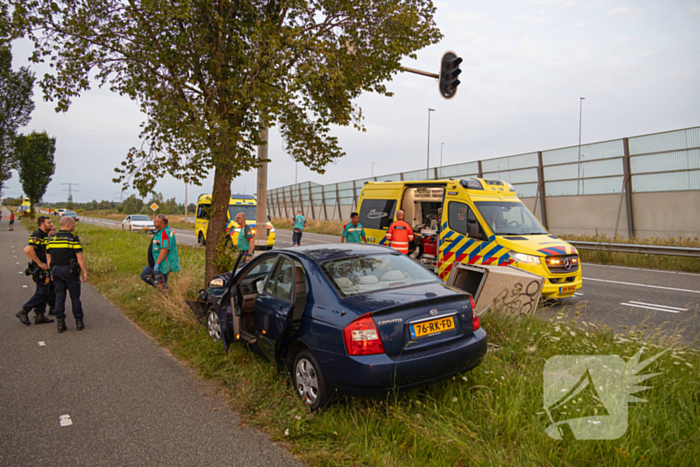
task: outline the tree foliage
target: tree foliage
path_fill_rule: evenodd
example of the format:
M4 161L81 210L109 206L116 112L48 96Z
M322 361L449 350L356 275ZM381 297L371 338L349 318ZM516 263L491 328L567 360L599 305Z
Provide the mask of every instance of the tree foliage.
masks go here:
M0 194L5 183L11 176L11 169L15 168L14 153L14 144L18 129L29 122L31 113L34 109L33 94L34 76L27 67L22 67L16 72L12 70L12 56L9 44L9 24L7 14L7 5L0 3Z
M46 132L33 132L28 135L18 135L16 142L16 156L19 175L24 193L30 200L30 211L33 218L34 212L34 206L43 196L55 170L54 158L56 139L48 136Z
M245 2L217 0L9 0L14 7L14 25L35 42L34 61L50 60L55 71L40 82L46 98L55 102L57 111L66 111L74 98L89 88L94 81L138 102L147 119L142 125L143 146L131 150L118 170L117 182L130 183L145 196L165 172L196 185L213 169L215 173L211 216L207 236L207 278L218 272L214 265L217 241L225 226L231 179L260 165L256 155L261 127L277 126L293 159L322 174L326 164L345 155L331 131L331 125L354 126L362 131L362 112L352 101L365 91L391 96L384 83L400 70L400 60L437 41L441 36L433 21L434 7L430 0L252 0Z

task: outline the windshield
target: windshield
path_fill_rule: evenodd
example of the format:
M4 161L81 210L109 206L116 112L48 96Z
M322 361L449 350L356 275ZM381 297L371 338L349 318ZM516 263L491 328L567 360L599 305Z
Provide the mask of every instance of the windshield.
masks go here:
M131 220L134 221L149 221L151 220L148 216L144 215L132 215Z
M64 214L67 216L77 216L77 213L72 211L66 211Z
M229 213L230 219L235 221L237 214L243 212L245 215L247 221L256 221L256 209L257 209L256 205L229 205Z
M365 293L381 291L413 285L439 281L435 275L405 255L387 254L378 254L331 261L324 263L323 268L325 273L343 295L348 296Z
M503 201L495 202L490 201L486 202L475 202L476 206L495 235L531 235L548 234L548 233L522 202L507 202Z

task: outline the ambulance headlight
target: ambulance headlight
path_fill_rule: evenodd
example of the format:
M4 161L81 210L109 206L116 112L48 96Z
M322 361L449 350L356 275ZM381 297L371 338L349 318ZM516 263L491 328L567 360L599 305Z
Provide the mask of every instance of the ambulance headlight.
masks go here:
M518 262L533 264L541 264L541 260L539 256L528 255L520 253L510 253L510 256Z

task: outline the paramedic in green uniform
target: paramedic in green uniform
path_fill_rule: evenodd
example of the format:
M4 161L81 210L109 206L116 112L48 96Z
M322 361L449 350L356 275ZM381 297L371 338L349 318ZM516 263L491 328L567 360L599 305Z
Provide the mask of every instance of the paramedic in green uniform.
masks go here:
M168 225L168 220L166 216L161 214L154 219L154 225L157 231L154 235L151 243L149 255L154 261L153 267L149 265L144 268L141 277L145 282L154 287L167 288L168 277L170 272L176 272L180 270L175 234Z
M346 225L343 231L341 239L341 243L357 243L366 242L366 235L362 225L358 223L359 217L358 213L354 212L351 215L351 222Z
M245 214L241 212L236 215L235 221L236 221L240 228L238 235L237 246L239 251L245 253L245 257L241 260L240 267L252 259L255 246L255 235L251 227L247 223Z

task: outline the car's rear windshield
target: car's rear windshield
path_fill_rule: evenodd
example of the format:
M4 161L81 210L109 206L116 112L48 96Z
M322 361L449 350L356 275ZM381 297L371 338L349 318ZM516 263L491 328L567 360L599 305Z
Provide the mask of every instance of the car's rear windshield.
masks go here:
M439 281L435 275L413 260L402 254L386 254L370 255L348 258L326 262L322 264L325 273L338 290L345 296L374 292Z
M148 216L144 215L132 215L131 220L134 221L149 221L151 220Z

